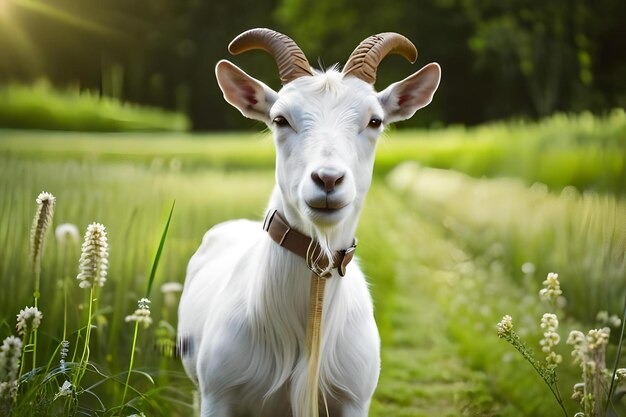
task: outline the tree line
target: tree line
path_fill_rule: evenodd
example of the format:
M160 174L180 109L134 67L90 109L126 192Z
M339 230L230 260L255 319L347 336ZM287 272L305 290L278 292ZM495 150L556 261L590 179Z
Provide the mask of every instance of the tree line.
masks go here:
M246 124L224 101L215 81L214 66L219 59L228 58L275 89L280 87L275 64L268 55L257 51L230 58L226 46L238 33L253 27L270 27L289 35L301 46L311 63L321 68L344 63L357 44L369 35L386 31L397 31L412 40L420 50L417 64L412 66L399 57L390 57L380 66L377 89L405 77L430 61L440 62L443 72L442 84L433 104L404 126L426 126L442 124L473 124L505 118L537 118L559 111L575 112L586 110L600 113L610 108L626 106L626 2L618 0L505 0L386 0L228 0L106 0L0 0L0 83L29 82L45 77L58 86L76 86L127 101L187 112L196 130L241 128Z

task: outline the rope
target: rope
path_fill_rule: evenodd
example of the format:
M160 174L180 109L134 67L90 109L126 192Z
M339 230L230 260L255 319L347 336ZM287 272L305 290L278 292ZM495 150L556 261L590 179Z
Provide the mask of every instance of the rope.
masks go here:
M311 416L319 417L319 386L318 388L320 368L322 320L324 293L326 280L313 272L311 280L311 287L309 309L307 328L307 339L308 387L306 402L308 402L311 410ZM326 409L326 415L328 415L328 409ZM326 405L326 400L324 396L324 402Z

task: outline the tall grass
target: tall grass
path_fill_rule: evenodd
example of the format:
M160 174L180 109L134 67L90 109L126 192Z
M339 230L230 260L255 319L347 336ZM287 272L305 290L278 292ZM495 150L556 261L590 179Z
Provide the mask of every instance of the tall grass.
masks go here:
M403 160L415 160L426 166L456 170L474 177L518 177L528 185L540 182L557 191L569 185L581 190L591 190L622 194L626 194L626 114L623 109L617 109L603 117L596 117L589 113L574 115L557 114L536 123L518 122L504 122L469 128L455 127L416 134L410 131L399 131L390 136L388 141L381 143L376 165L381 172L387 172Z
M189 129L189 122L186 116L182 114L164 111L159 109L128 104L112 98L102 97L94 93L81 91L77 89L55 90L45 80L29 86L16 84L0 86L0 128L33 129L76 131L183 131Z
M606 310L619 314L626 291L626 201L612 196L589 192L581 194L571 187L558 194L551 193L541 183L527 189L520 181L510 179L488 180L475 180L463 174L421 167L408 163L395 170L389 180L392 187L407 194L411 202L438 222L442 222L452 235L463 241L468 248L478 256L489 251L499 252L507 275L523 279L522 266L544 272L558 270L566 278L561 281L569 303L566 308L569 314L587 323L594 323L597 311Z
M474 177L518 177L528 185L540 181L556 192L569 184L581 190L590 190L626 195L626 113L622 110L616 110L605 117L598 117L587 114L569 116L557 114L538 123L500 123L470 128L454 127L438 130L406 130L390 131L379 142L374 173L378 176L384 175L401 162L411 160L433 167L458 170ZM86 159L104 161L128 161L159 165L177 164L187 169L203 169L207 167L223 169L273 169L274 163L273 145L268 133L227 133L199 135L180 134L176 136L151 134L113 135L74 133L57 134L0 130L0 152L22 157L47 160Z
M98 296L98 306L92 314L95 327L91 333L90 362L98 364L97 370L88 364L84 381L95 383L99 372L115 380L125 377L133 336L132 327L124 322L125 316L134 310L138 299L144 296L155 245L159 241L164 207L176 197L183 209L172 221L167 250L163 252L159 269L154 281L155 286L168 281L182 282L187 261L199 243L203 233L213 224L234 216L253 217L260 213L271 190L273 180L271 172L254 176L214 171L206 173L185 174L169 169L155 170L124 164L103 165L99 164L44 162L4 159L0 165L0 195L12 197L0 200L0 245L2 249L0 267L3 289L0 293L0 317L3 321L0 337L12 333L15 315L31 297L30 273L28 235L33 209L33 197L42 189L54 190L58 201L54 224L73 222L83 229L95 218L108 226L111 259L107 283ZM40 356L46 361L51 359L61 342L64 328L77 329L83 327L89 304L75 279L77 272L78 249L76 245L62 245L52 238L47 241L47 256L42 259L41 304L45 319L39 331ZM187 415L189 410L177 405L177 400L189 403L178 388L188 396L192 386L183 374L178 360L163 358L157 349L157 336L147 332L145 337L139 337L136 348L142 361L137 362L137 371L154 371L166 368L168 384L157 389L166 411L156 415ZM121 399L123 382L103 384L104 397ZM176 311L169 307L168 311L155 310L154 319L157 324L166 313L169 323L176 324ZM143 393L152 391L148 378L134 383ZM162 295L154 292L152 299L155 306L163 305ZM69 304L65 321L63 304L65 287ZM233 197L232 188L244 191L239 197ZM76 359L81 359L82 343ZM77 347L72 342L71 353Z

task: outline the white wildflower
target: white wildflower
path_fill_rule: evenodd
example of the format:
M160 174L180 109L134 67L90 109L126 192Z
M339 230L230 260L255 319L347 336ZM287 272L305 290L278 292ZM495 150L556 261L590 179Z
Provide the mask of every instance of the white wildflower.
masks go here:
M605 326L618 327L621 325L621 320L618 316L614 314L609 316L608 312L604 310L598 312L596 317L596 321Z
M80 281L79 286L82 288L88 288L96 285L102 287L106 280L108 265L108 246L106 228L101 224L97 223L93 223L89 225L85 234L80 261L80 272L76 278Z
M608 323L606 323L612 326L612 327L616 327L616 328L621 326L621 320L616 314L612 315L608 318Z
M513 326L512 317L508 315L505 315L502 319L497 325L498 336L501 337L511 333Z
M14 336L9 336L3 340L2 344L0 347L0 398L8 398L13 399L17 396L18 383L17 379L19 371L22 352L22 341L18 338Z
M571 397L571 399L575 400L580 402L583 399L584 395L585 384L583 383L576 383L573 388L574 391Z
M65 368L65 360L69 352L69 346L70 342L66 340L65 340L61 342L60 355L60 364L63 371Z
M25 332L34 330L38 328L40 324L43 317L43 314L39 311L37 307L26 307L20 311L17 315L17 321L16 328L19 335L24 335Z
M539 342L542 347L542 351L548 354L545 361L550 364L557 365L562 361L562 357L554 352L553 349L560 341L560 337L558 333L558 319L555 314L545 313L541 320L541 328L544 329L544 336Z
M183 289L183 285L178 282L168 282L163 284L160 288L160 289L163 294L174 293L178 293L182 291Z
M615 378L618 385L626 385L626 368L620 368L615 371Z
M587 341L589 350L598 350L605 347L608 343L609 338L610 334L610 329L607 327L600 329L595 329L589 330L587 337Z
M56 199L53 195L47 192L41 192L36 199L38 206L37 211L34 217L31 229L31 260L36 270L38 271L40 267L40 261L43 251L44 240L48 229L52 221Z
M64 246L68 243L78 243L80 237L79 235L79 231L76 225L69 223L64 223L59 225L55 229L55 234L56 238L60 245Z
M552 304L556 304L557 300L562 294L562 292L558 278L558 274L552 272L547 275L547 279L543 281L544 288L540 290L539 294L541 299L549 302Z
M59 389L59 391L56 395L56 397L64 396L68 396L72 393L73 387L72 383L66 380Z
M164 305L171 307L176 305L177 297L178 293L182 292L183 288L182 284L175 282L167 282L162 285L160 289L164 296Z
M17 376L19 371L22 352L22 341L18 338L14 336L9 336L4 339L0 348L0 381L10 382L17 380Z
M587 341L585 335L581 332L577 330L570 331L570 333L566 343L573 346L572 356L574 357L574 362L583 365L586 359L587 353Z
M72 383L66 380L61 384L63 385L59 387L59 391L55 394L54 400L58 399L59 397L63 397L71 395L74 387Z
M14 381L6 382L0 382L0 399L4 398L15 399L17 395L18 385L17 380L12 380Z
M526 263L522 264L521 269L523 273L529 275L534 273L536 269L535 266L532 262L524 262Z
M135 321L136 322L143 323L145 328L149 327L152 322L150 315L150 310L149 308L150 300L146 298L143 298L138 301L138 309L136 309L132 315L127 315L124 321L129 322Z

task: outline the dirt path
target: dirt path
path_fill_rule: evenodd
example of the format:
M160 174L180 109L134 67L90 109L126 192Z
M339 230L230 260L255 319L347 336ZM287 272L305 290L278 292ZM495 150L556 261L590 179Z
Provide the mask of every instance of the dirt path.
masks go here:
M465 255L446 238L439 227L427 223L405 205L401 197L381 183L376 183L372 190L376 195L377 207L366 207L362 221L366 225L358 232L362 243L360 253L366 273L377 278L372 287L375 300L384 300L385 309L377 312L383 340L383 360L381 377L370 415L404 417L435 416L490 415L487 410L492 400L488 396L484 374L469 369L462 361L455 345L447 336L448 322L455 319L443 310L439 301L439 280L445 279L445 271Z

